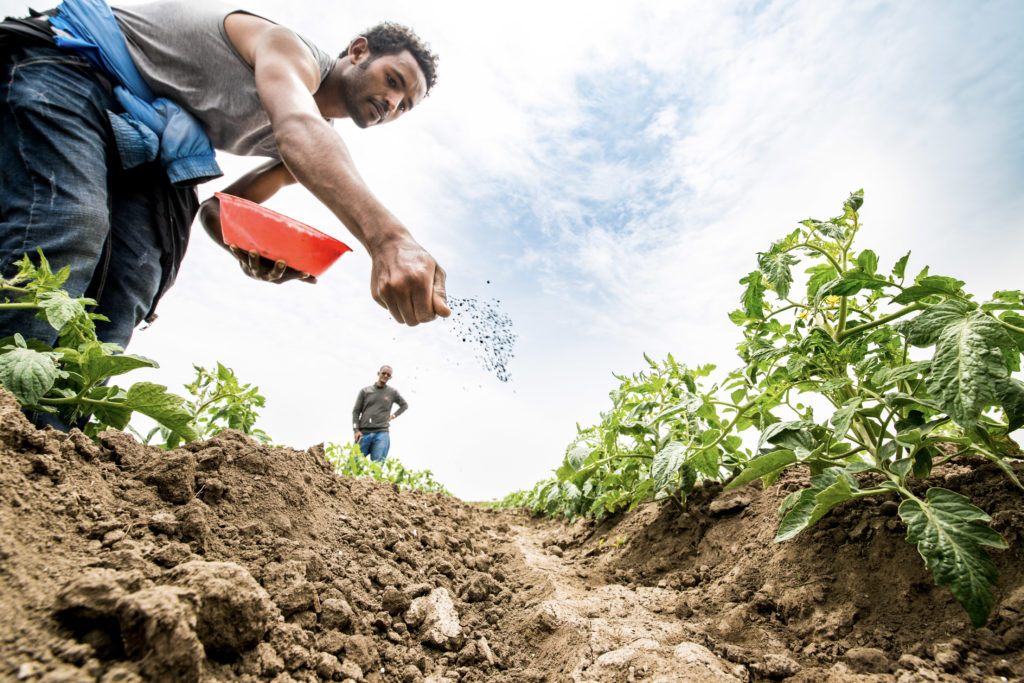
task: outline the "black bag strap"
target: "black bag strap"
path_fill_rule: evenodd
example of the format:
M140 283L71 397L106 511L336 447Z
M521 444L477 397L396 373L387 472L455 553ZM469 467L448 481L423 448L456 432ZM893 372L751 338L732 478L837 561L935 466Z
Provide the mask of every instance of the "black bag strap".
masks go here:
M22 18L8 17L0 24L0 56L9 54L21 48L28 47L53 46L55 40L47 17L56 15L57 9L52 9L42 13L29 9L30 16Z

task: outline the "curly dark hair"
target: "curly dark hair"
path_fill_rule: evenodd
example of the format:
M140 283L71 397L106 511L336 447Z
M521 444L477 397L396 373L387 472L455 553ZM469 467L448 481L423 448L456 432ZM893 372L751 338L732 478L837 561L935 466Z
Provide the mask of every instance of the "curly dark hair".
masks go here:
M437 73L438 57L422 39L409 27L393 22L383 22L362 32L357 37L364 37L367 41L371 59L381 55L393 55L408 50L424 74L428 94L437 81ZM349 47L339 55L343 57L348 54Z

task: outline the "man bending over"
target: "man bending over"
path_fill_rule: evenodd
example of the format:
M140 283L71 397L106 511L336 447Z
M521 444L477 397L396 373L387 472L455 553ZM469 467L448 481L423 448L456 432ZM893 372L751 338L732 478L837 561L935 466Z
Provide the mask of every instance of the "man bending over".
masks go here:
M262 203L287 184L300 183L336 215L372 257L370 293L398 322L413 326L447 314L444 270L367 188L330 119L347 118L361 128L395 121L421 104L436 80L436 57L410 29L385 23L358 35L337 59L285 27L232 6L167 0L110 9L100 0L66 0L59 14L15 22L40 34L30 40L7 40L25 33L0 31L0 271L10 278L17 260L41 247L54 269L71 267L66 287L72 296L91 296L110 321L96 326L100 339L126 346L136 325L151 316L156 302L174 280L197 209L207 233L221 245L218 201L210 198L199 207L192 185L220 175L212 150L269 158L266 163L226 187L224 192ZM307 275L236 249L235 255L247 276L267 281L314 280ZM0 338L19 332L52 344L57 332L25 311L0 316Z

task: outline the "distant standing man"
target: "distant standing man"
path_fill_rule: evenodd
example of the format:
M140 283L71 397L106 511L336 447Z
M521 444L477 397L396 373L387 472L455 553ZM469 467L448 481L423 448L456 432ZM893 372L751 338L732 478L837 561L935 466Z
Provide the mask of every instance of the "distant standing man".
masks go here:
M395 388L386 386L392 375L392 367L385 365L379 369L377 382L361 389L357 396L353 411L354 442L360 445L361 452L373 462L383 462L387 457L390 445L389 428L390 422L407 410L408 404ZM392 415L391 410L396 402L400 409Z

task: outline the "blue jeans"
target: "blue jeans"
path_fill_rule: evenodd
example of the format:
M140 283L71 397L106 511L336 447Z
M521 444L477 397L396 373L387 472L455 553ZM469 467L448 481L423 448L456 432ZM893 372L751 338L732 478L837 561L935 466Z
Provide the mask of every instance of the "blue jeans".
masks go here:
M387 457L390 445L389 431L364 433L359 442L360 451L373 462L383 462Z
M18 271L15 263L26 253L36 261L36 249L41 247L54 272L67 265L71 272L64 286L72 297L87 296L99 301L94 311L108 317L110 322L97 321L98 339L126 347L134 330L150 310L161 283L161 249L151 213L150 170L140 167L127 172L121 168L106 111L120 109L86 61L53 48L28 48L14 55L11 62L0 66L0 271L8 279ZM58 333L47 322L35 319L35 311L0 312L0 339L19 332L53 345Z

